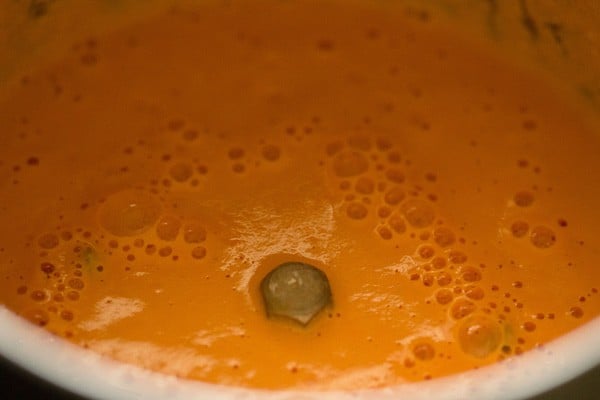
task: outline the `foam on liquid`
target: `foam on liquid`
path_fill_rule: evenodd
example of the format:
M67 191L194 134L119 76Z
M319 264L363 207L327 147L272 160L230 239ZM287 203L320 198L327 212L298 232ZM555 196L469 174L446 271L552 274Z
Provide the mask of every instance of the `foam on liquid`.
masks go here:
M194 10L179 9L104 37L92 37L76 43L64 59L23 75L2 93L0 171L3 198L0 219L0 301L34 323L93 351L164 373L211 382L261 388L312 387L339 388L376 387L443 376L515 357L592 319L600 311L597 239L599 222L600 186L595 177L600 138L569 95L529 71L455 35L435 18L417 18L399 5L259 1L248 4L205 4ZM287 261L306 261L328 273L334 305L305 328L267 319L257 285L274 266Z

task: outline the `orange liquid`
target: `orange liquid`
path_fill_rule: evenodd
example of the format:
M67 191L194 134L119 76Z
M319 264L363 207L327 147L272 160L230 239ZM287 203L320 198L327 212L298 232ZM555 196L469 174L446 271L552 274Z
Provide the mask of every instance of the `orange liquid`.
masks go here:
M0 121L5 136L0 155L3 200L0 227L0 302L33 322L77 344L119 360L169 374L211 382L261 388L312 387L374 387L438 377L486 365L519 354L567 332L597 316L600 310L598 237L600 186L595 174L600 143L596 126L566 90L560 90L534 73L452 33L444 24L413 17L399 6L267 1L225 6L204 5L195 10L178 10L112 34L79 42L65 58L24 76L2 94ZM286 261L305 261L328 274L334 302L306 327L267 318L259 291L260 280L274 267Z

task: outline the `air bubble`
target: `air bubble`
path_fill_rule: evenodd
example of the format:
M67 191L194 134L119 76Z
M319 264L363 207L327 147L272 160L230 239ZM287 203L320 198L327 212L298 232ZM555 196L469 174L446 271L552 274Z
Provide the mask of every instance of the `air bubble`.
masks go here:
M379 206L377 213L380 218L386 218L390 215L392 211L389 207L385 206L381 206L380 208Z
M522 324L522 328L526 331L528 332L532 332L535 331L536 327L536 325L534 322L530 321L527 321Z
M477 282L481 280L482 276L481 272L477 268L470 266L466 266L462 268L461 269L461 275L463 280L467 282Z
M159 202L150 194L140 190L127 190L114 194L108 198L99 211L99 218L101 226L109 232L117 236L133 236L144 232L154 225L160 214L161 206Z
M373 193L375 188L375 184L372 179L365 177L359 177L355 185L355 189L358 193L368 195Z
M434 268L432 269L439 270L445 268L447 264L447 262L446 258L438 256L439 257L436 257L432 260L431 265Z
M406 180L405 179L404 173L400 170L396 168L389 168L386 172L385 174L386 178L392 182L397 183L402 183Z
M551 229L544 226L536 226L531 230L530 237L532 243L535 247L543 249L551 247L556 241L556 237L554 233Z
M398 204L404 200L406 196L404 191L401 187L397 186L394 186L385 193L384 197L384 201L388 204L393 206Z
M384 226L381 226L377 228L377 232L380 237L385 240L390 240L392 237L392 233L389 228L388 228Z
M429 273L425 273L427 274L423 274L422 279L424 286L429 287L433 286L433 285L435 281L433 274Z
M159 239L166 241L170 241L175 240L178 234L181 227L181 221L177 217L170 215L165 215L159 219L156 228L156 233Z
M432 257L435 253L435 252L434 248L428 245L423 245L418 249L418 253L420 257L424 259L428 259Z
M59 240L58 236L52 233L48 233L43 235L38 239L38 244L41 248L48 249L52 249L58 246L59 242Z
M412 352L416 359L423 361L427 361L433 359L435 355L435 350L433 346L429 343L418 343L412 347Z
M406 225L403 218L399 215L398 214L394 214L389 218L388 223L388 224L396 233L401 234L405 232L406 230Z
M445 305L449 303L453 300L453 294L451 290L447 289L441 289L436 292L435 297L437 303L441 305Z
M151 255L155 253L157 249L155 245L151 244L147 244L145 248L145 252L147 255Z
M207 251L205 247L201 246L198 246L193 248L191 254L194 259L203 259L206 255Z
M237 147L232 147L228 152L228 157L232 160L238 160L242 158L245 154L245 152L243 148Z
M171 255L173 250L172 249L170 246L167 246L160 248L158 251L159 256L162 257L167 257Z
M353 202L347 205L346 212L347 216L353 219L357 220L362 219L366 217L368 212L367 208L361 203L355 202Z
M276 161L280 158L281 151L279 147L275 145L265 145L262 149L262 155L265 160L273 162Z
M516 193L514 197L514 201L517 206L522 207L526 207L530 206L533 202L534 198L533 194L527 191L521 191L517 193Z
M569 315L573 316L571 317L579 318L583 317L584 313L582 309L580 307L574 306L569 309Z
M449 273L445 272L440 272L437 277L437 281L438 285L442 287L447 286L451 283L452 283L452 277Z
M81 279L77 278L73 278L68 281L68 286L73 289L76 290L82 290L84 287L85 286L83 281Z
M514 221L510 229L512 234L515 238L519 238L523 237L528 233L529 229L529 225L527 222L523 221Z
M43 262L40 267L41 271L48 275L55 271L55 266L51 263L47 262Z
M464 289L464 291L466 296L470 299L478 301L483 299L485 295L485 294L482 288L478 286L470 285Z
M469 315L475 311L476 305L471 301L463 298L459 298L454 301L451 307L450 313L453 318L458 320L463 318Z
M41 290L35 290L31 292L30 297L33 301L38 302L43 302L48 299L46 298L48 297L45 291Z
M447 247L451 245L455 242L455 236L453 232L449 228L445 227L438 227L434 229L433 236L435 242L441 247Z
M333 168L336 175L340 177L350 177L362 174L368 170L368 161L364 155L355 151L344 151L339 153L338 153L333 162Z
M169 173L170 177L174 180L178 182L184 182L191 178L193 174L193 170L192 166L186 163L181 162L175 164L170 168Z
M460 251L454 250L449 252L448 257L449 261L454 264L461 264L467 261L467 255Z
M206 240L207 233L204 227L198 222L190 222L184 226L184 239L186 243L200 243Z
M422 200L418 199L409 199L402 204L401 209L408 223L415 228L424 228L430 226L433 222L435 218L435 214L433 208L429 204Z
M462 350L473 357L482 358L486 357L498 349L502 340L502 330L499 324L492 319L485 316L476 315L469 318L464 321L459 328L458 333L458 340Z

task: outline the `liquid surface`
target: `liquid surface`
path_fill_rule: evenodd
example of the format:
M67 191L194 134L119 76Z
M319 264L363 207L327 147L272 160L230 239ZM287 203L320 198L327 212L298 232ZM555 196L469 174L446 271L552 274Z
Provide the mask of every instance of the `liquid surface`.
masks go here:
M600 254L598 249L600 186L596 177L600 137L570 96L523 68L455 35L438 19L389 4L330 3L261 1L248 4L206 4L195 9L178 9L115 33L77 42L63 60L24 74L0 94L0 125L4 130L0 155L0 183L3 196L0 218L0 302L36 324L93 351L163 373L224 384L266 388L365 388L429 379L480 367L525 352L579 326L599 314ZM328 275L333 302L306 326L268 318L260 293L260 281L276 266L289 261L312 264Z

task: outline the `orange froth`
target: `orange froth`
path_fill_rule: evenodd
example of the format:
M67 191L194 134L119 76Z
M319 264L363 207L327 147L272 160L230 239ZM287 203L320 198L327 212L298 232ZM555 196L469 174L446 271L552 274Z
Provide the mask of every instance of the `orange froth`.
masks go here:
M559 89L517 64L466 40L435 19L417 18L396 5L258 1L247 4L204 5L195 10L175 9L151 20L77 45L61 60L38 70L3 95L0 118L5 143L0 151L3 200L0 227L0 302L36 324L89 349L160 372L203 381L262 388L309 387L376 387L438 377L479 367L521 353L574 329L599 314L600 254L595 250L599 223L600 185L595 178L600 140L567 90ZM258 288L261 280L275 266L288 261L307 262L327 273L334 302L305 327L267 318Z

